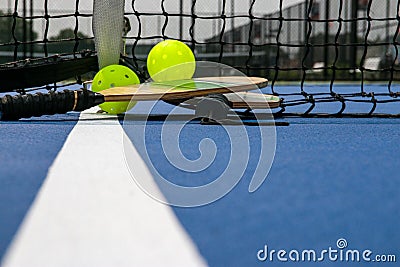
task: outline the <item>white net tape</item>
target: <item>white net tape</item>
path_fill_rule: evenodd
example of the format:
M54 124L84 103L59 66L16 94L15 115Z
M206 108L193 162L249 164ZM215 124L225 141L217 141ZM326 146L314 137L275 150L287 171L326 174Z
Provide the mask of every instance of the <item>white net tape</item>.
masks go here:
M122 39L124 22L124 0L94 0L93 27L93 34L94 32L96 50L98 55L99 67L102 68L109 65L118 64L122 47L123 45Z

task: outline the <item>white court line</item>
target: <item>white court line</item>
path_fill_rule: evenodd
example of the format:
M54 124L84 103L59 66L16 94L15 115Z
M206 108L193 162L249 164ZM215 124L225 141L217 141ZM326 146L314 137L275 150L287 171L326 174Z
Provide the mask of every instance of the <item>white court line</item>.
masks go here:
M155 201L140 190L131 178L125 163L123 153L123 131L120 123L116 120L102 123L80 121L72 131L52 166L44 183L4 259L2 266L28 266L32 267L59 266L97 266L206 266L205 261L200 255L196 247L175 216L171 208ZM141 169L148 179L153 179L141 157L132 146L132 151L136 152L137 167Z

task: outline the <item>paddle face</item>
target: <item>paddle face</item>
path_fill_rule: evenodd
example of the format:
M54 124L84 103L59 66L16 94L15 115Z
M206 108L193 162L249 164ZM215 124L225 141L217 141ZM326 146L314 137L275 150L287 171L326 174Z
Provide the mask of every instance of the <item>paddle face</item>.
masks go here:
M113 101L130 101L159 100L169 100L186 99L196 97L205 96L211 94L221 94L248 91L267 86L268 80L263 78L255 77L226 76L222 77L211 77L197 78L189 80L173 81L159 83L155 82L151 82L140 85L136 85L124 87L117 87L100 92L104 97L106 102Z

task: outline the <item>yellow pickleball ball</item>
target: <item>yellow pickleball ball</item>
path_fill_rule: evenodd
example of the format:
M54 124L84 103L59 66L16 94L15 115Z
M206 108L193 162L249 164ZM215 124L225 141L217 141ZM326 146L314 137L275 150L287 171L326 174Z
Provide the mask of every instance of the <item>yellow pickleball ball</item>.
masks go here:
M152 79L157 82L190 79L193 77L196 67L194 54L188 46L182 42L175 40L166 40L159 43L152 48L147 59L147 65L148 71Z
M141 83L138 77L130 68L120 65L110 65L100 70L95 76L92 83L92 91L97 92L115 87L126 86L132 85ZM107 112L110 114L121 114L129 110L135 106L136 102L108 102L98 105L102 110Z

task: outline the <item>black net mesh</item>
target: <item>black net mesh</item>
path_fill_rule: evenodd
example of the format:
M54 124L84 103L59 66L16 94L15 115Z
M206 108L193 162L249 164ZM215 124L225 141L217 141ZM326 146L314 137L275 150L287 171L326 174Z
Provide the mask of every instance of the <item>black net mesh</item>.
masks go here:
M364 103L368 105L363 115L372 115L380 105L400 102L398 81L400 76L399 34L400 28L400 0L306 0L302 1L290 0L194 0L190 1L174 0L133 0L126 3L126 15L132 28L126 37L126 59L143 80L148 77L145 64L147 55L153 45L164 39L174 39L186 42L195 52L197 60L217 61L235 67L248 75L266 77L271 81L267 92L283 97L281 114L289 115L291 107L305 106L299 113L305 116L312 114L318 106L336 103L338 107L334 114L345 114L349 103ZM47 57L53 58L60 54L71 58L91 55L90 51L94 51L92 28L92 2L80 0L71 1L53 0L8 0L0 6L0 71L7 63L20 60ZM384 111L392 116L400 113L398 108ZM83 81L80 76L75 82ZM324 112L323 107L318 114Z

